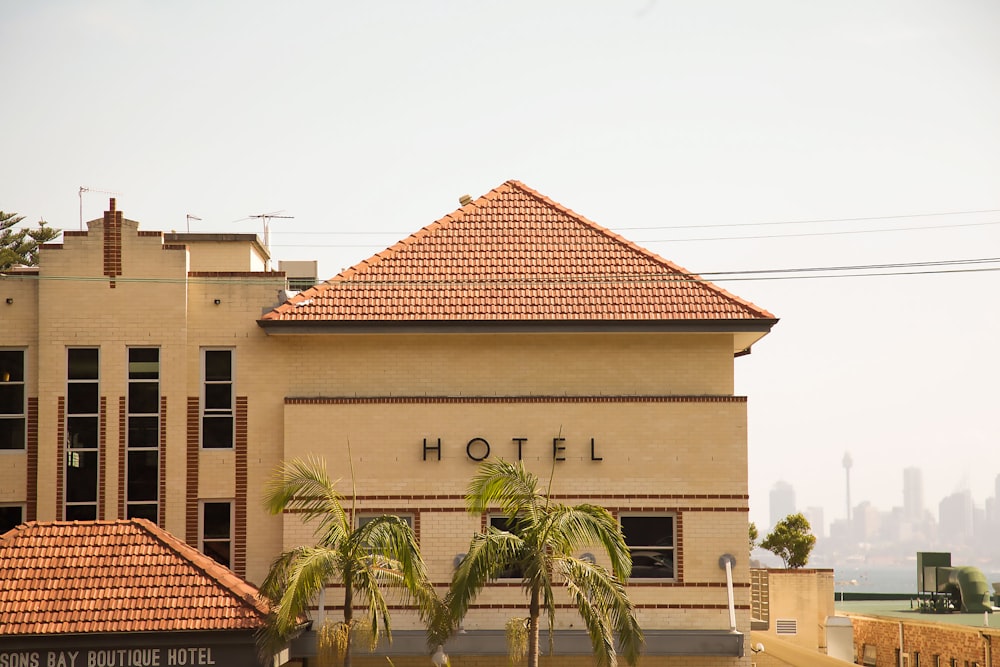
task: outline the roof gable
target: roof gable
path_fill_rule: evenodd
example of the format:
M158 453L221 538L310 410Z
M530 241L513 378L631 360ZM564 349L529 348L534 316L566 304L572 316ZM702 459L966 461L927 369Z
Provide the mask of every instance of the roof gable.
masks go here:
M257 589L218 563L144 519L127 520L87 522L30 522L0 535L0 636L84 633L196 631L255 629L263 626L268 609L258 597Z
M773 324L774 316L569 210L516 181L508 182L320 285L299 294L262 317L262 327L270 323L371 322L621 321L766 320Z

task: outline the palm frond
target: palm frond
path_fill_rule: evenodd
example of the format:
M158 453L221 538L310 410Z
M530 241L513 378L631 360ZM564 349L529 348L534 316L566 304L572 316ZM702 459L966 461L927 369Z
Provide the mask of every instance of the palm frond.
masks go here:
M531 523L535 522L544 506L544 499L538 493L538 479L525 469L520 462L513 464L502 459L484 462L468 485L466 497L468 511L475 513L481 513L498 504L505 516L512 519L519 516L526 517Z
M265 485L264 498L265 507L274 515L290 509L300 512L306 522L319 521L317 533L326 544L335 544L351 532L351 522L343 506L343 498L335 488L336 482L328 476L324 459L311 456L304 459L294 459L284 462L275 474Z
M634 607L627 595L624 584L604 567L575 558L562 558L556 560L557 568L565 579L567 589L591 637L595 658L599 667L613 667L618 662L614 638L616 634L624 657L629 665L634 665L638 659L643 642L643 635L634 615Z

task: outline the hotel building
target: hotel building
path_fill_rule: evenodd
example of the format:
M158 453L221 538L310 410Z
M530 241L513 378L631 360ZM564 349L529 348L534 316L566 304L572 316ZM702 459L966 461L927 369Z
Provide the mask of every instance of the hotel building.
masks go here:
M749 665L750 596L748 559L747 398L734 394L735 359L748 353L776 322L774 316L628 241L516 181L509 181L327 281L291 295L282 272L269 271L269 252L254 235L165 233L141 229L111 202L103 217L41 249L39 267L10 270L0 277L0 514L4 529L21 522L145 518L258 584L279 551L315 540L296 515L271 516L263 509L261 489L283 459L321 455L347 497L356 488L357 519L388 512L411 520L432 579L443 594L472 534L496 518L466 513L463 493L479 462L491 457L523 461L563 503L593 502L606 507L620 520L635 560L628 590L647 638L643 665ZM454 662L499 666L507 662L502 630L508 617L525 615L526 600L518 580L498 580L476 601L448 652ZM396 665L428 664L422 629L415 615L400 607L393 615L394 644L384 649ZM554 660L578 661L590 652L578 617L567 601L557 612ZM332 582L314 615L338 615L338 584ZM357 653L354 663L383 665L386 658Z

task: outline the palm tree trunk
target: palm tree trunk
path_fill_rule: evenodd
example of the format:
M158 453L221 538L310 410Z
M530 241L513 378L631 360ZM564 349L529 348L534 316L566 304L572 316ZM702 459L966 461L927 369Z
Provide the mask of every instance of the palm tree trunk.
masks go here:
M528 667L538 667L539 659L539 645L540 631L539 627L540 619L540 592L537 586L532 586L529 608L528 637Z
M344 619L347 633L345 647L343 667L351 667L351 648L352 632L353 608L353 591L349 580L345 586L344 611Z

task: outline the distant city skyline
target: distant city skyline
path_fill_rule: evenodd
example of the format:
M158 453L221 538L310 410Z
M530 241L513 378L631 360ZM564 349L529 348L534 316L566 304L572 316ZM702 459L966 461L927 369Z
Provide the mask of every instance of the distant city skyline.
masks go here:
M996 474L992 488L987 491L989 495L977 496L970 488L963 488L944 494L936 500L928 500L924 492L924 477L922 467L908 466L900 469L901 491L898 501L887 506L878 505L864 496L863 492L852 492L853 499L851 507L856 522L864 522L864 517L855 516L859 508L883 512L899 511L903 520L911 522L921 521L928 512L935 521L941 521L941 513L945 514L949 524L961 526L961 531L971 531L974 513L981 512L994 518L1000 523L1000 471ZM777 521L791 513L802 513L808 517L817 535L829 535L831 523L847 520L846 507L846 496L837 506L805 505L797 500L797 490L795 484L785 479L779 479L774 482L770 488L768 501L764 510L751 499L751 520L755 522L760 530L770 530ZM767 518L760 521L761 513Z

